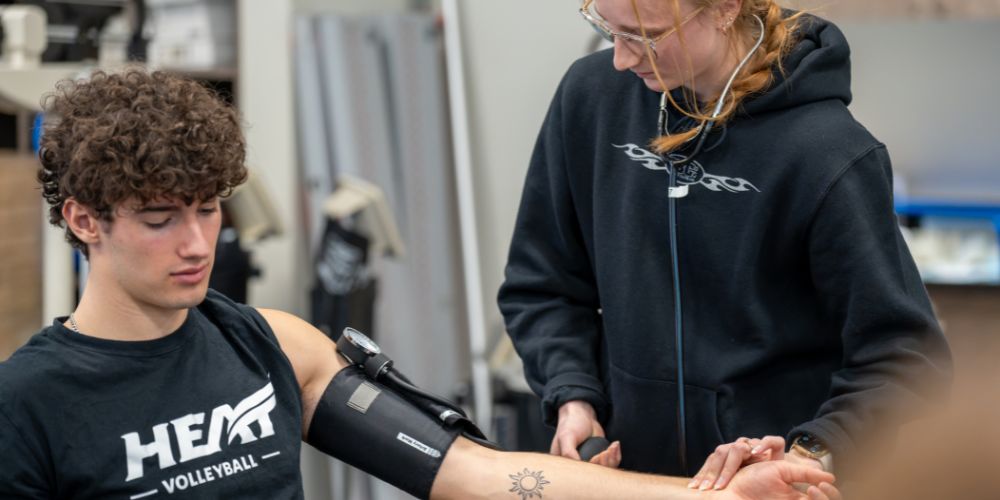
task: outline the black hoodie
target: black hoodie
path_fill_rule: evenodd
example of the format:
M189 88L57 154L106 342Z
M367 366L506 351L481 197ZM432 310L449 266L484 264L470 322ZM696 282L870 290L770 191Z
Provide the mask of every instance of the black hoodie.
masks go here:
M560 404L581 399L594 405L610 439L622 441L623 468L671 474L694 474L714 447L742 436L814 434L833 448L836 469L847 470L847 457L888 435L899 414L913 412L938 393L950 376L950 354L893 212L890 160L884 146L850 116L849 48L840 30L824 20L806 16L800 40L784 62L784 73L766 93L744 103L741 114L711 134L695 162L677 171L690 193L677 201L677 239L683 319L688 471L679 466L673 281L668 229L668 165L647 144L655 137L659 97L632 74L614 71L610 49L582 58L572 65L556 92L531 159L498 303L532 389L542 397L545 422L555 424Z

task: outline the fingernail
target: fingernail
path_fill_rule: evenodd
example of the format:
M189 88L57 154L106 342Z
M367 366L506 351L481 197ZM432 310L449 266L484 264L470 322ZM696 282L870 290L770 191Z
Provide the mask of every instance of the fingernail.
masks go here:
M694 488L698 485L698 481L696 479L692 479L692 481L688 483L687 487L690 488Z
M761 451L762 447L759 445L751 449L751 454L757 454Z
M721 476L715 484L714 487L715 490L721 490L723 486L723 479Z
M699 488L700 491L708 490L711 486L711 484L708 480L704 480Z

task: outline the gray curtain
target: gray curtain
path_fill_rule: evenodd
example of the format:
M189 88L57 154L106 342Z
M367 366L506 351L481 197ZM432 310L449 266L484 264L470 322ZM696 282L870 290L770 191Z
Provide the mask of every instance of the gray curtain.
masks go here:
M450 398L469 375L468 343L466 339L457 210L451 159L442 38L430 14L397 14L373 17L350 17L326 15L299 17L296 22L296 76L300 162L303 174L302 209L311 248L315 249L324 221L321 207L338 174L350 174L378 185L386 196L406 246L404 258L375 258L373 265L379 288L372 335L401 370L418 385ZM331 465L336 500L407 498L400 491Z

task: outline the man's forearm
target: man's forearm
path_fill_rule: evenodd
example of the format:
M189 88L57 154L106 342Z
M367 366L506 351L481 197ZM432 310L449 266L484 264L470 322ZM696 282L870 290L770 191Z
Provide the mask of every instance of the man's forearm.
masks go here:
M521 500L538 497L546 499L603 500L610 498L657 499L679 499L697 498L705 500L711 497L709 492L699 492L686 488L687 479L627 472L596 465L538 453L499 452L479 446L460 437L448 452L432 488L431 498L436 500L455 499L498 499Z

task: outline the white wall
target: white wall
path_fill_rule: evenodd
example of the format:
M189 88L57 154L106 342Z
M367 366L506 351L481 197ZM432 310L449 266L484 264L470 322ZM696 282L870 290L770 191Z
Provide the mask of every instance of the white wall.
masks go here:
M851 108L858 120L887 145L898 177L905 178L911 195L954 200L1000 202L1000 169L996 168L1000 153L1000 102L997 98L997 86L1000 82L1000 21L947 20L937 21L844 22L840 24L852 47L854 101Z
M578 0L510 0L501 2L459 2L466 77L478 233L480 245L484 302L488 335L497 336L503 332L502 320L496 305L496 293L502 281L507 252L528 161L540 126L559 81L570 64L585 53L593 32L578 15Z
M264 273L260 279L251 280L248 299L253 305L279 309L298 315L306 313L307 267L301 229L298 219L298 177L292 93L291 23L292 19L292 0L243 0L238 5L239 24L238 101L246 125L247 164L259 174L273 197L273 201L286 232L282 237L265 240L253 249L255 261Z
M332 13L348 15L357 15L394 12L399 12L415 5L425 3L424 1L417 2L413 0L293 0L293 7L296 13ZM432 0L428 2L433 9L440 5L440 0Z

